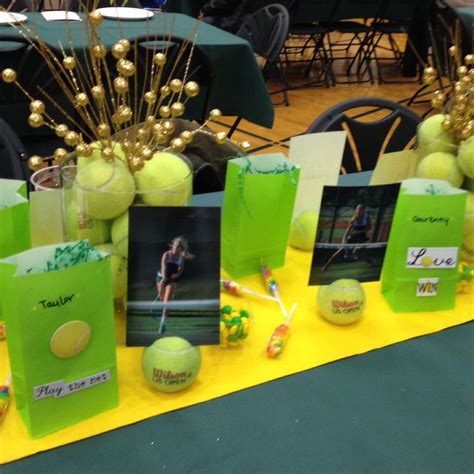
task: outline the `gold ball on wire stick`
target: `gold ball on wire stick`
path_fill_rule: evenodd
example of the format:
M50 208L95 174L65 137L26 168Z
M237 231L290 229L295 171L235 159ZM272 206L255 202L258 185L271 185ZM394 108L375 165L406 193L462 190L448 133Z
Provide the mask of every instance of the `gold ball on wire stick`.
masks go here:
M457 47L455 45L451 46L448 50L448 51L450 55L450 56L454 57L457 53Z
M184 86L184 91L187 97L194 97L198 95L200 91L200 87L198 83L194 81L188 81Z
M157 145L164 145L166 144L168 140L168 136L161 133L155 133L154 135L154 139Z
M171 113L173 117L179 117L183 115L185 111L185 107L183 103L180 102L176 102L171 105Z
M111 133L111 130L109 125L104 123L102 123L98 125L97 129L97 133L100 138L104 139L109 137Z
M103 101L105 98L105 92L104 87L100 85L96 85L91 88L91 91L92 95L96 101Z
M443 120L442 125L445 130L449 130L451 127L451 118L448 116Z
M131 48L131 45L129 40L123 38L119 40L118 43L119 44L123 47L126 52L129 52Z
M157 99L157 96L155 92L153 91L149 91L144 94L144 98L145 102L151 105L155 103Z
M220 118L221 116L222 118L222 114L221 110L216 108L217 109L212 109L209 113L209 117L211 120L215 120Z
M179 79L172 79L169 84L169 88L170 88L172 92L177 93L181 91L183 87L183 84L181 80Z
M97 45L95 45L92 50L93 52L94 57L98 59L104 59L107 53L107 50L105 46L101 44Z
M29 108L32 113L36 113L43 114L45 111L45 103L39 100L33 100L30 104Z
M64 68L68 70L73 70L75 67L76 69L76 61L74 57L72 56L68 56L63 59L63 64Z
M65 143L70 146L74 146L78 144L79 142L79 137L78 133L73 131L69 131L65 136L64 139Z
M28 166L32 171L36 171L42 168L46 165L41 157L37 155L33 155L35 156L31 156L28 160Z
M469 65L474 65L474 54L469 54L465 56L464 61L466 65L471 66Z
M147 116L145 120L146 125L152 127L156 122L156 118L152 115L148 116Z
M83 92L76 94L75 98L76 100L76 104L79 106L84 107L88 105L89 101L87 94Z
M444 104L445 100L445 96L443 94L439 93L434 96L431 102L433 108L437 109L441 108Z
M5 83L12 83L16 81L16 77L17 77L16 73L14 70L10 68L7 68L2 71L2 78Z
M163 127L161 123L156 123L153 127L153 133L156 134L162 134L163 130Z
M113 80L114 89L118 94L123 94L127 92L129 88L129 85L127 79L123 77L118 77Z
M251 146L250 142L246 141L243 141L240 145L241 150L245 152L249 150L251 147Z
M144 160L148 161L149 160L153 157L154 153L153 150L149 147L143 147L141 151L141 156Z
M214 138L215 138L216 143L220 144L224 144L226 142L227 138L227 133L223 131L216 133Z
M100 25L103 21L103 17L100 13L95 10L89 14L89 20L91 24L96 26Z
M28 124L33 128L37 128L41 127L44 123L44 119L42 115L38 113L33 113L29 115L28 120Z
M462 65L463 66L458 67L457 70L458 77L462 78L463 77L468 73L468 68L466 66Z
M122 148L126 153L131 153L129 152L133 151L132 143L128 139L124 139L121 144Z
M66 149L62 148L57 148L54 152L53 156L56 161L61 163L62 162L64 161L68 154L68 152Z
M422 79L424 84L429 85L433 84L436 80L436 76L434 75L426 75L424 73Z
M93 149L90 145L83 142L77 145L75 149L78 156L88 157L93 153Z
M185 144L190 144L192 141L194 136L192 132L188 130L186 130L180 133L179 137Z
M165 54L161 53L156 53L154 56L154 63L158 66L163 66L166 62L167 59Z
M60 124L55 127L55 132L57 136L62 138L65 137L65 136L69 130L67 125L65 124Z
M168 120L167 120L162 123L162 128L164 133L166 134L170 134L174 132L175 130L175 125L172 121Z
M470 69L468 74L470 79L473 80L474 80L474 68L472 69Z
M137 140L140 141L144 141L148 133L146 129L142 128L140 128L137 132Z
M436 73L436 69L430 66L424 69L423 74L428 75L435 75Z
M164 105L159 108L159 113L162 118L167 118L171 116L171 110L169 106Z
M118 71L124 76L129 77L135 74L136 69L134 64L130 61L122 58L117 61L117 65L116 66Z
M176 153L179 153L183 151L184 150L186 146L182 139L178 137L171 140L170 143L171 150Z
M130 167L132 172L136 172L141 170L144 168L145 164L144 160L140 157L138 157L136 156L131 159L129 163L130 163Z
M119 43L117 43L112 46L111 51L114 58L119 59L123 58L126 56L127 52L123 45Z
M469 87L471 83L471 77L470 79L469 75L465 75L467 76L462 77L460 81L463 87Z
M162 97L166 97L170 95L171 94L171 90L169 86L165 85L160 88L160 94Z
M107 146L108 147L104 147L101 152L101 157L106 161L112 161L114 158L115 157L114 152L112 148Z

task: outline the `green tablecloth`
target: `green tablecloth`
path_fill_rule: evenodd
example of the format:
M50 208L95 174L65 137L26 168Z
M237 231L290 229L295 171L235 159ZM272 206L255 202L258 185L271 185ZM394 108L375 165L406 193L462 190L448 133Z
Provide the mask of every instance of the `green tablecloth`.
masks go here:
M196 35L196 43L204 49L211 58L215 71L215 85L210 107L219 107L225 115L236 115L263 126L272 127L274 118L273 106L260 70L258 66L252 49L248 42L233 35L182 14L156 14L150 21L123 21L105 20L99 29L104 46L110 47L119 39L123 37L130 39L148 34L152 36L160 33L167 34L171 32L174 36L191 39ZM87 36L84 24L77 22L48 22L38 13L29 13L26 27L37 32L42 40L56 48L61 43L67 51L71 40L76 52L87 47ZM3 26L0 30L0 34L19 34L13 27Z
M190 16L197 17L202 7L206 2L206 0L168 0L164 6L164 10L168 12L173 12L182 13Z

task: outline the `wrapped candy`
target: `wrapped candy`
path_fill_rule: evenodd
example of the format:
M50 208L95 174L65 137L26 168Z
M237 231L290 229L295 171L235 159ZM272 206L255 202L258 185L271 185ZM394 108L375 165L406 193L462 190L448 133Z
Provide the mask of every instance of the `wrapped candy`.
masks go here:
M1 386L0 387L0 422L2 422L4 418L10 402L9 385L10 387L11 377L11 373L7 378L5 385Z
M248 288L243 286L236 282L220 279L220 285L221 291L236 296L243 296L244 294L251 295L261 298L273 301L278 301L277 298L260 293L254 291Z
M271 337L267 346L266 350L266 354L268 358L274 359L279 358L284 348L289 336L290 327L290 323L294 313L297 307L297 303L295 303L292 308L285 323L281 324L276 328Z

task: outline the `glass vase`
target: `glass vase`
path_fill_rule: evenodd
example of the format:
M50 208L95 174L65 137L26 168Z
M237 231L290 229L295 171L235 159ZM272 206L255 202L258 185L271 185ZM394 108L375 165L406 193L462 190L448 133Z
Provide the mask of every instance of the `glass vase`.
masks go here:
M111 264L114 300L118 311L124 311L126 303L128 262L128 211L131 206L149 206L172 207L189 205L192 194L192 166L185 156L176 154L186 167L175 180L168 174L159 187L160 180L154 180L152 176L140 181L142 189L138 189L138 179L118 159L109 162L99 159L87 162L82 157L77 161L73 158L61 166L62 211L65 241L86 239L100 250L111 255ZM91 162L95 166L89 166Z

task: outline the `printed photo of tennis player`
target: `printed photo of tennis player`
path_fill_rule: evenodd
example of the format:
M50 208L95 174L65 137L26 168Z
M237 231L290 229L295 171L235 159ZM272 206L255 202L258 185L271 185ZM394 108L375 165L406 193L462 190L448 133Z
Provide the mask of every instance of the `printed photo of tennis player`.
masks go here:
M220 289L220 209L215 207L133 207L129 211L129 252L127 326L127 346L148 346L161 337L174 336L182 337L194 345L219 344Z
M358 187L324 186L310 276L309 285L325 285L342 278L352 278L361 282L376 281L380 279L383 262L400 185L396 184Z

